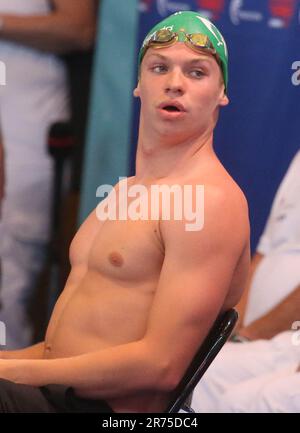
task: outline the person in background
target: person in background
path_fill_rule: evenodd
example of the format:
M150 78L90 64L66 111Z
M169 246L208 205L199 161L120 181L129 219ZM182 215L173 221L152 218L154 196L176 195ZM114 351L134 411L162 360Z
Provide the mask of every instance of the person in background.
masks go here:
M4 196L4 152L2 139L1 128L0 130L0 212L1 210L1 203ZM1 216L1 212L0 214Z
M76 50L88 50L94 42L96 23L96 2L92 0L25 0L0 0L0 59L6 65L7 75L6 85L0 87L0 114L2 135L5 152L5 196L2 201L2 216L0 224L0 256L2 264L2 277L0 297L0 321L5 322L7 348L25 347L32 342L33 327L27 313L38 277L44 264L50 231L53 167L46 145L49 131L53 123L68 120L70 116L68 82L65 65L60 56Z

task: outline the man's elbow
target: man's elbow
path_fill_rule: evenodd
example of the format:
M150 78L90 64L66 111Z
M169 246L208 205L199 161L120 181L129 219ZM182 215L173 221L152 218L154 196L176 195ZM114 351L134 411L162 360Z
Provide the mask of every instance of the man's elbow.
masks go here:
M182 377L182 375L176 365L176 362L165 359L158 364L157 371L155 387L160 391L168 393L173 391L178 385Z
M181 379L181 375L177 373L174 369L170 368L165 377L163 383L163 391L167 392L171 392L175 390L179 384Z
M184 367L181 361L178 362L176 355L172 354L165 348L157 349L157 343L153 344L147 339L145 339L141 341L140 340L137 352L140 356L141 364L140 368L143 373L139 378L143 381L140 384L144 389L155 390L159 392L168 393L173 391L179 383L184 373Z

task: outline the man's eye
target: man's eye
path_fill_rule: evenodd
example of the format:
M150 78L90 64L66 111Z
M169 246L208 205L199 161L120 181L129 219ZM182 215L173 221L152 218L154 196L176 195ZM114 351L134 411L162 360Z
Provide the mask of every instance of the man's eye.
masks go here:
M165 72L167 71L167 67L164 65L156 65L152 67L151 66L151 70L156 73L160 73Z
M195 78L201 78L206 74L201 70L192 70L190 73L191 76Z

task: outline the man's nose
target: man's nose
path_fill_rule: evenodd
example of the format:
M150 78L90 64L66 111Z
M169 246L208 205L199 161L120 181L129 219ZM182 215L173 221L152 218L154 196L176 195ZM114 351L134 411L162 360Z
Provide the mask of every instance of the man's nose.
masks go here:
M184 93L185 91L185 82L184 77L181 71L176 69L174 69L167 74L167 76L165 88L166 93L170 94L180 95Z

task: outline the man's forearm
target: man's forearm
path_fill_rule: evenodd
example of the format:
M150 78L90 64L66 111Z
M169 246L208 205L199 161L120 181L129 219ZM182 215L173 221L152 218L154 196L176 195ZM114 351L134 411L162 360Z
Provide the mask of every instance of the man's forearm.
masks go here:
M246 327L241 329L239 332L241 335L251 339L268 339L283 331L290 330L293 322L300 320L300 286L299 286L289 295L269 312Z
M57 359L0 361L0 377L13 381L34 386L40 386L52 383L71 386L78 392L84 395L88 392L88 397L99 398L114 398L132 394L141 391L146 391L164 387L166 375L155 356L151 356L140 341L74 357Z
M29 46L40 50L52 52L57 54L80 49L87 49L93 44L95 28L94 25L82 25L74 23L72 20L68 21L68 18L56 12L53 12L47 15L28 16L6 15L0 15L0 21L2 24L2 28L0 32L0 40L3 39Z
M36 344L27 348L22 349L14 351L4 351L6 350L0 351L0 359L42 359L44 351L44 342L43 342Z

